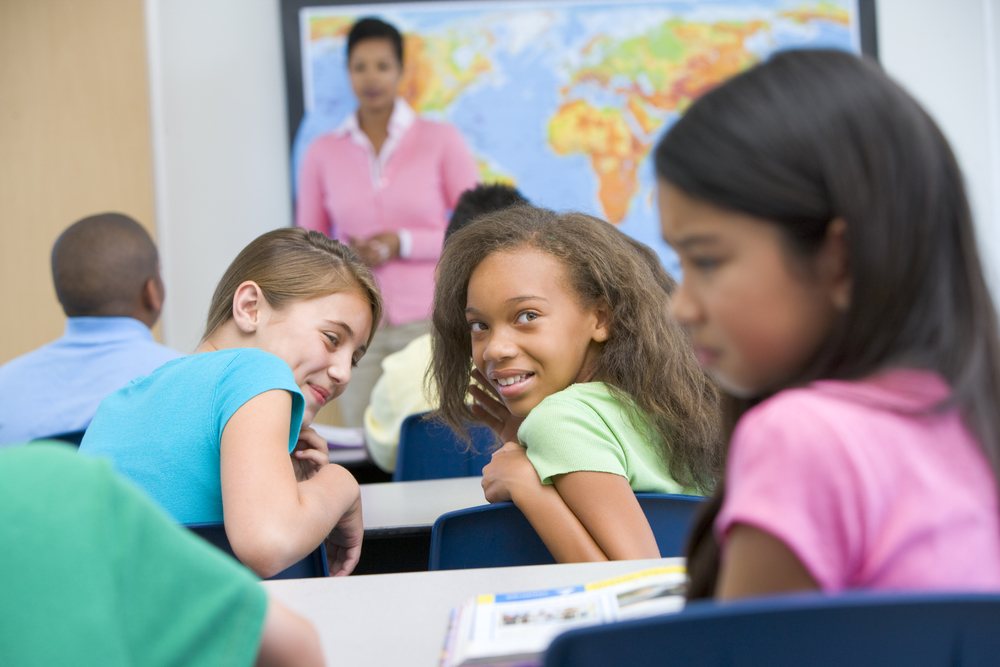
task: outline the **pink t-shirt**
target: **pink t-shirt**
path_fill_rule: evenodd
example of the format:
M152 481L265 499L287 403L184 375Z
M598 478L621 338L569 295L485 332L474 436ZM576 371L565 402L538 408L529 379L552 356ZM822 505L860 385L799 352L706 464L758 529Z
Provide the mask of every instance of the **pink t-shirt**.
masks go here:
M316 139L306 153L300 172L296 216L296 225L322 232L344 243L352 237L362 239L384 232L408 231L412 242L408 258L390 261L374 270L384 295L389 324L398 325L429 318L434 286L434 269L441 252L448 216L462 192L475 186L479 177L476 166L457 129L448 125L416 118L402 136L385 165L378 188L373 184L371 167L365 147L353 141L350 133L343 131L328 133Z
M920 415L914 413L938 404L950 391L940 376L925 371L896 370L859 382L819 381L806 388L783 391L747 412L736 427L729 453L725 502L715 525L725 559L725 537L735 522L755 526L778 538L792 550L825 592L856 588L893 589L1000 590L1000 514L996 482L985 457L956 410Z

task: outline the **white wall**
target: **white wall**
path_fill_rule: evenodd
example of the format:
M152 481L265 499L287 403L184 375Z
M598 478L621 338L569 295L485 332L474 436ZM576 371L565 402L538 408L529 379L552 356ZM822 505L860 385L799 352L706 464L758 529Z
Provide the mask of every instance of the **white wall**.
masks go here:
M291 224L284 78L278 0L146 0L147 29L158 227L167 297L163 319L164 342L182 351L193 351L200 339L213 289L233 257L250 241L266 231Z
M146 0L158 224L168 298L163 320L165 342L187 352L197 344L213 288L234 255L259 233L290 224L284 81L278 0ZM966 175L983 252L995 294L1000 295L1000 73L1000 0L877 0L880 61L934 116L951 142Z
M997 105L1000 94L1000 63L996 49L1000 41L1000 0L877 0L877 14L880 60L887 72L906 88L936 120L949 140L963 170L977 226L980 247L995 299L1000 298L1000 110Z

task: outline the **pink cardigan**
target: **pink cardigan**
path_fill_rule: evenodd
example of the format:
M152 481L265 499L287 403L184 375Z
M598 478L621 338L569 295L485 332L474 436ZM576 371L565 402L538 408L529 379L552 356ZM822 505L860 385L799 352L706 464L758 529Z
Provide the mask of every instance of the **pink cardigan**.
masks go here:
M451 126L417 118L406 132L385 166L380 190L374 190L366 148L355 143L348 132L328 133L316 139L308 150L301 167L296 216L298 226L323 232L346 244L351 237L362 239L384 232L408 231L413 239L409 258L393 260L374 270L384 294L389 324L398 325L429 318L434 286L433 273L441 251L449 213L464 190L475 187L478 177L476 165L457 130Z

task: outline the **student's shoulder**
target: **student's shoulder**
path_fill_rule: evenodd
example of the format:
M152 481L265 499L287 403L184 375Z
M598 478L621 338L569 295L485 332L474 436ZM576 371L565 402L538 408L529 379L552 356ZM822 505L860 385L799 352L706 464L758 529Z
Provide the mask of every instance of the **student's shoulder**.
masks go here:
M273 354L254 348L234 348L217 351L196 353L172 359L162 364L149 374L135 379L129 385L153 385L165 382L171 384L180 380L184 385L199 378L212 381L225 377L238 382L245 376L268 376L272 375L291 376L291 370L285 362Z
M188 367L198 367L231 369L236 367L260 365L264 367L283 367L287 368L287 364L277 356L265 351L252 347L250 348L232 348L209 352L202 352L180 357L164 365L162 369L180 369Z
M12 359L0 365L0 381L20 376L25 373L32 372L39 368L47 368L54 363L59 348L57 339Z
M600 382L588 382L586 383L576 383L543 399L529 414L526 420L538 421L561 417L572 416L580 418L602 418L610 411L619 412L622 406L607 384Z
M586 405L591 407L621 404L618 398L613 392L611 386L603 382L579 382L573 384L561 391L555 393L544 399L542 403L549 402L553 404L563 404Z
M740 419L733 433L730 456L740 458L747 456L753 458L768 453L786 461L805 461L809 466L832 465L838 461L842 463L851 458L852 443L856 440L849 432L869 418L859 406L838 396L810 386L785 390L769 398L746 412Z
M820 424L835 425L840 423L846 418L855 418L872 406L859 398L860 392L865 388L863 383L840 381L823 381L806 386L786 389L768 398L749 410L741 419L741 423L751 423L762 426L771 425L795 425Z
M6 495L22 496L22 490L28 490L29 495L36 498L40 494L75 496L82 501L80 494L85 490L92 490L115 483L115 478L108 460L97 457L81 456L73 446L53 441L38 441L29 445L0 449L0 487Z
M276 376L291 378L293 375L290 367L283 359L271 353L255 348L242 348L232 354L226 365L227 372L233 372L237 369L244 369L260 376Z

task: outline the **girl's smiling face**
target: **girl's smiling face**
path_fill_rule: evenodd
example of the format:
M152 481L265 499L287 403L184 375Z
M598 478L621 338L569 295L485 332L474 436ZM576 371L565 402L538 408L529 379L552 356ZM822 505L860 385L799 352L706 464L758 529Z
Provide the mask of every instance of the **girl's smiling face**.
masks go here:
M516 416L524 417L547 396L562 390L574 383L591 380L589 369L608 333L606 313L599 306L583 307L570 285L561 261L549 254L530 247L493 253L480 263L471 275L467 291L466 318L469 323L474 364L500 393L507 408Z
M679 254L684 280L671 300L671 312L689 331L700 363L711 372L725 390L736 396L751 397L782 388L808 365L832 331L840 314L847 309L850 297L850 281L847 269L845 228L841 220L830 222L826 240L813 258L799 260L790 258L777 225L750 215L718 207L690 196L671 184L660 181L659 204L663 237Z
M329 401L343 393L350 379L352 368L364 354L372 322L371 306L361 294L352 290L295 302L279 311L264 303L260 313L261 322L256 331L256 346L281 358L291 367L295 381L305 398L304 424L310 424L318 411Z

